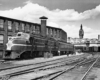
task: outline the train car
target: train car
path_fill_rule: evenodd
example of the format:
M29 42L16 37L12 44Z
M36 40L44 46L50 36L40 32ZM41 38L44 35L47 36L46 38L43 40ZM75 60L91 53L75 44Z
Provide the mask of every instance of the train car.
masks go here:
M92 44L94 43L90 43L88 47L85 43L83 44L78 44L74 45L74 46L77 52L77 50L78 50L82 52L94 53L95 52L100 52L100 45L96 43Z
M54 38L46 36L36 35L22 32L18 32L15 36L10 37L7 44L6 45L6 51L4 60L5 59L15 59L19 58L24 59L31 58L40 57L44 56L42 57L50 57L55 56L61 54L59 55L68 54L73 54L74 52L74 46L72 44L68 43L65 41L59 40L55 40Z

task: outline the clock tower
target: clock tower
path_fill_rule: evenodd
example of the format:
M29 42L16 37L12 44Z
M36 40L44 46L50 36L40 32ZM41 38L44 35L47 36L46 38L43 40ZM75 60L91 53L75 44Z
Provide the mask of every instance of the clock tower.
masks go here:
M81 24L79 32L79 38L82 39L83 39L84 33L83 27L82 24Z

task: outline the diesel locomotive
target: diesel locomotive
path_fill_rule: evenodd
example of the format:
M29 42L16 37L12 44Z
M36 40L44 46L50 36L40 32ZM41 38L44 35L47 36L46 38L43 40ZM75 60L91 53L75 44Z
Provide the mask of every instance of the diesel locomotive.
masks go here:
M51 57L53 56L67 54L65 55L72 54L74 53L74 46L71 44L64 41L56 40L53 38L46 36L38 35L30 34L22 32L18 32L15 36L10 37L7 44L6 43L6 48L5 59L11 59L24 58L24 59L28 58L43 57Z

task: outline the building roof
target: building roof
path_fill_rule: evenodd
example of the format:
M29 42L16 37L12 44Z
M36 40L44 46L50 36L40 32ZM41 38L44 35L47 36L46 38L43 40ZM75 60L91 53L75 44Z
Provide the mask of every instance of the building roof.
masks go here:
M23 20L16 19L7 17L1 16L0 15L0 19L6 19L16 21L25 23L23 22L27 23L32 24L40 25L40 24L27 21Z
M49 19L47 17L43 16L41 17L39 18L41 19Z
M23 20L16 19L7 17L1 16L0 15L0 19L6 19L15 21L25 23L31 24L38 25L40 26L41 24L31 22ZM47 26L45 27L56 29L63 30L61 28L57 28L52 26ZM39 18L49 19L47 17L43 16L41 17Z

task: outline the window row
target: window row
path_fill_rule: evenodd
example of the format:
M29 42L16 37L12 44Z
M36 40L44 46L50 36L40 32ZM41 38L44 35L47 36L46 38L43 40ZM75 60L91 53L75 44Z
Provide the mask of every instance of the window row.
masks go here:
M17 22L7 21L7 23L5 23L3 19L0 19L0 28L3 29L4 27L4 23L7 24L8 30L12 30L12 27L15 27L15 30L18 31L23 31L27 32L32 31L34 33L40 33L40 26L39 25L35 25L31 24L31 25L27 23Z
M60 38L60 31L55 29L47 28L47 33L46 34L50 36Z

